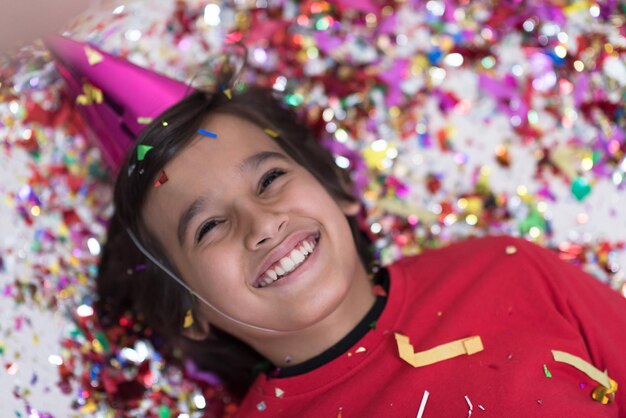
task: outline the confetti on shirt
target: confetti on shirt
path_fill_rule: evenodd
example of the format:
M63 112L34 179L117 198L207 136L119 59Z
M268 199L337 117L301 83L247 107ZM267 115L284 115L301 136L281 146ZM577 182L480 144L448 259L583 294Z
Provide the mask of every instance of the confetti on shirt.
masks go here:
M408 337L396 332L395 337L400 358L415 367L421 367L463 355L472 355L484 350L481 338L479 336L475 336L461 339L437 346L428 350L419 352L415 352L413 347L410 343Z

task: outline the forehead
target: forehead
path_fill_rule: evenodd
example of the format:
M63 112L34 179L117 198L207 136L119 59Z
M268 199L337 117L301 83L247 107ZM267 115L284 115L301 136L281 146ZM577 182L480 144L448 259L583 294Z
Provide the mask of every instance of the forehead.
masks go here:
M229 176L240 167L241 162L251 155L264 151L272 151L285 154L280 146L257 125L242 118L226 114L213 114L202 123L202 130L207 131L212 135L198 133L185 148L163 167L169 181L174 187L163 187L163 190L178 189L183 186L189 186L189 176L196 178L200 176L204 178L210 176L215 179L219 179L224 175ZM152 190L156 192L162 190Z
M238 179L242 174L240 167L242 162L249 156L265 151L273 151L286 155L282 148L257 125L244 119L226 114L213 114L202 123L202 129L216 135L215 137L199 134L175 157L165 165L164 170L169 181L158 187L153 187L148 191L144 214L148 224L158 209L159 217L178 214L190 200L200 195L218 195L229 183Z

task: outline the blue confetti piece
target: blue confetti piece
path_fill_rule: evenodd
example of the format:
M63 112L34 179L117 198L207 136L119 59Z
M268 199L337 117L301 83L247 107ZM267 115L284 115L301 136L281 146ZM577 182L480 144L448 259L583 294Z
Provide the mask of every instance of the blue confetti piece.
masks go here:
M198 133L202 134L203 135L207 136L211 138L217 138L217 134L214 133L203 129L198 129Z

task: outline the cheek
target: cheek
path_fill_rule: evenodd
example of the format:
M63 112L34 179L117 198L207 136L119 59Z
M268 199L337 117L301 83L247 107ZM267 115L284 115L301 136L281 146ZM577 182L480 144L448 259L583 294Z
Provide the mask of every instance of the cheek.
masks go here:
M187 261L181 268L190 286L204 297L213 302L219 302L232 293L236 286L242 286L244 274L240 261L242 257L234 249L224 248L215 248L198 254L194 260Z

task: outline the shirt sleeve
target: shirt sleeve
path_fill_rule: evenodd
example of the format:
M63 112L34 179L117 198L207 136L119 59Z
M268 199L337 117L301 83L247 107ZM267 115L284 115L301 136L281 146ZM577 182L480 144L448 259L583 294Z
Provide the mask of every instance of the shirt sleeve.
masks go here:
M609 377L618 383L618 389L615 395L615 401L618 406L620 416L626 417L626 298L580 268L562 260L552 251L520 239L516 244L521 251L525 252L543 275L551 292L554 292L554 300L557 307L570 323L574 324L580 331L591 357L590 362L599 370L607 370Z

